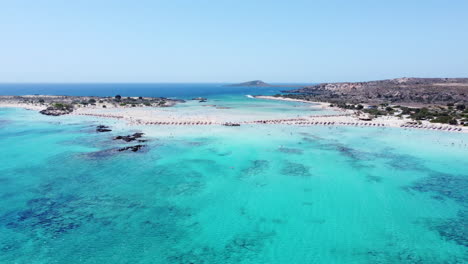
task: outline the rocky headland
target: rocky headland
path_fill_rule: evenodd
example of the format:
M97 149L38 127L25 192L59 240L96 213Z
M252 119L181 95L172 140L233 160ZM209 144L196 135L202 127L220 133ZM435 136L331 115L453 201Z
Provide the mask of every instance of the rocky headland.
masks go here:
M305 87L293 90L283 91L285 93L298 94L290 97L301 97L311 99L336 103L353 103L380 104L384 103L406 105L427 105L468 104L468 78L398 78L396 79L362 82L324 83Z
M331 106L354 111L359 117L365 116L365 120L382 116L404 118L417 122L426 121L433 123L443 123L453 125L468 125L468 78L398 78L396 79L362 82L324 83L293 90L282 91L286 94L277 94L273 98L303 101L306 102L325 102Z
M122 140L126 142L131 142L137 140L139 141L137 142L144 142L147 140L143 140L139 139L145 134L143 133L135 133L131 135L122 136L118 136L113 139L116 140Z

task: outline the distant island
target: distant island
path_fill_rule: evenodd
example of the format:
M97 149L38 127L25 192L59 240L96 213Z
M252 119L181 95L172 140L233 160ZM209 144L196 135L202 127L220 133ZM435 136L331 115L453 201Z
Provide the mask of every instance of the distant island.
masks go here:
M250 81L241 83L233 84L226 85L226 86L239 87L250 87L248 86L257 87L272 87L273 85L266 83L260 80L253 80L255 81Z
M288 88L286 87L293 88L303 88L307 86L300 84L271 84L264 82L260 80L253 80L255 81L250 81L241 83L231 84L226 85L224 86L233 87L281 87Z

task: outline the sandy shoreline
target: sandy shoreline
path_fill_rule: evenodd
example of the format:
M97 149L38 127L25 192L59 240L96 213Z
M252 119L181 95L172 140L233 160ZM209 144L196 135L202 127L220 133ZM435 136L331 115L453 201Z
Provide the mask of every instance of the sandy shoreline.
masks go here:
M261 116L256 116L251 113L247 114L242 114L222 111L215 109L199 106L203 111L198 112L181 110L180 108L136 107L112 108L86 107L82 107L75 110L69 115L93 117L99 119L104 118L121 120L127 125L133 126L138 125L148 126L163 125L191 126L220 125L227 123L234 123L244 125L280 125L303 126L349 126L372 127L393 127L404 128L425 129L441 131L452 131L468 133L467 127L455 126L444 124L431 123L427 121L422 121L421 124L409 124L413 120L390 116L382 116L369 121L360 120L358 116L351 111L336 111L336 114L320 115L310 115L292 116L285 118L279 118L273 113ZM1 102L0 107L12 107L38 111L43 110L46 106L38 104L10 103ZM293 99L262 96L257 98L262 99L288 101L302 101ZM304 101L306 103L317 104L317 107L336 110L325 103L318 104L314 102Z
M29 110L34 110L38 111L42 110L46 108L46 106L38 104L26 104L14 102L0 102L0 108L21 108Z
M335 107L331 107L329 103L321 102L316 102L304 100L288 98L271 96L264 96L260 95L262 96L252 96L252 98L260 99L273 100L282 101L299 102L313 104L318 106L316 107L319 107L323 109L328 109L338 111L342 110L340 109Z

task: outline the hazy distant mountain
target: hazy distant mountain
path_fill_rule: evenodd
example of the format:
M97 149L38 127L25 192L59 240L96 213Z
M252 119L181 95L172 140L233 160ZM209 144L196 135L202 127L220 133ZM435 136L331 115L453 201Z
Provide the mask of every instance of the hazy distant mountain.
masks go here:
M255 81L250 81L241 83L226 85L228 86L245 87L249 86L258 87L269 87L274 86L259 80L253 80Z

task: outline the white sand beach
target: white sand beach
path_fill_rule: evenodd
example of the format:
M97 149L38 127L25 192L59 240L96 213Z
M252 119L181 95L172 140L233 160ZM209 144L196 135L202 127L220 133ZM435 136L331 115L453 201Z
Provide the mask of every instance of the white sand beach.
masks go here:
M468 133L467 127L444 124L431 123L427 121L422 121L417 123L410 119L393 116L383 116L369 120L361 120L356 111L350 110L345 110L334 107L330 107L329 103L305 101L271 96L255 96L254 98L258 99L301 102L311 104L311 107L326 110L333 110L332 114L318 115L310 115L310 113L304 113L303 115L291 114L280 114L266 111L253 113L236 109L226 109L222 107L206 107L206 105L199 105L193 104L186 107L124 107L108 104L105 109L99 104L92 106L80 107L74 110L70 115L85 116L98 118L102 118L122 120L127 125L146 125L150 126L161 125L195 126L200 125L223 125L227 123L243 125L272 125L319 126L349 126L372 127L400 127L406 129L425 129L442 131L459 132ZM46 105L35 103L22 103L12 100L4 100L0 103L0 107L15 107L38 111L45 109Z
M410 119L393 116L385 116L366 121L360 120L358 116L351 111L337 111L336 114L292 116L288 118L278 118L273 114L267 115L263 114L259 116L226 111L216 111L216 109L203 107L203 112L184 111L180 109L140 107L134 108L103 109L95 108L80 108L73 112L72 115L92 116L99 118L110 118L123 120L129 125L180 125L184 126L201 125L222 125L228 123L236 123L242 125L277 125L282 124L286 125L307 126L321 125L322 126L350 126L373 127L402 127L406 129L410 128L460 132L468 132L467 127L431 123L427 121L423 121L417 125Z

